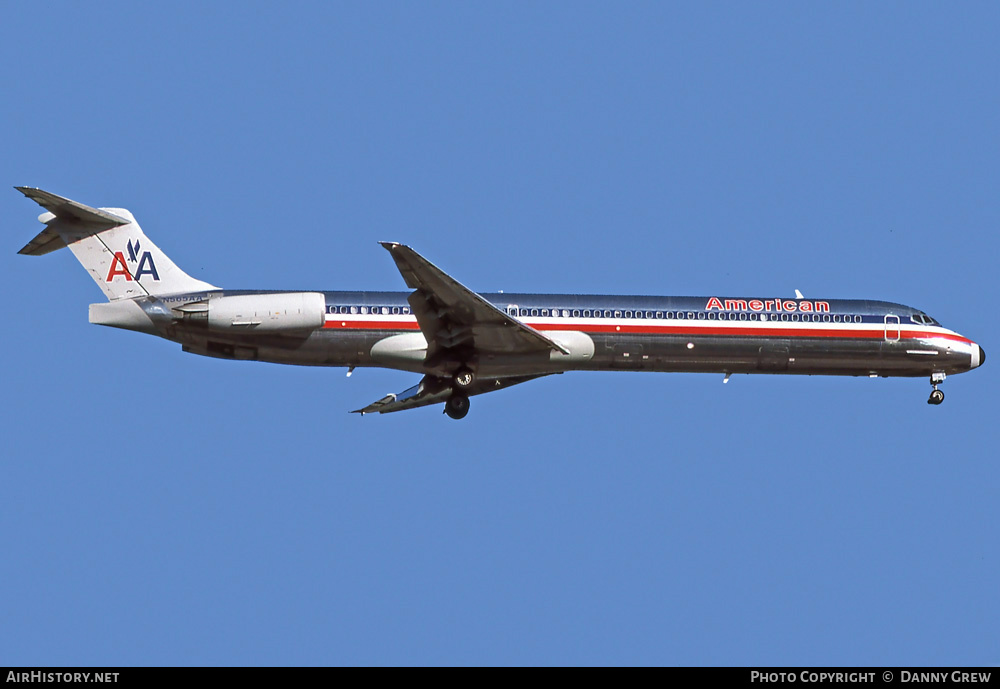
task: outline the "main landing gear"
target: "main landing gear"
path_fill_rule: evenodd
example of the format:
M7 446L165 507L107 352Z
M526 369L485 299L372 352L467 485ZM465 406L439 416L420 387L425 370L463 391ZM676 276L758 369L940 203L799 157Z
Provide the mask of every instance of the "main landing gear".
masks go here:
M452 394L445 403L445 412L451 419L462 419L468 414L470 407L470 402L468 397L456 390Z
M463 366L452 375L452 393L446 402L444 411L451 419L462 419L467 415L470 407L468 392L475 382L475 375L470 368Z
M946 377L944 373L933 373L931 376L930 382L933 388L928 400L927 403L933 405L938 405L942 403L944 399L944 392L938 389L938 384L942 383Z
M453 376L453 381L454 387L458 390L465 390L472 386L475 379L473 371L466 367L464 367L457 370Z

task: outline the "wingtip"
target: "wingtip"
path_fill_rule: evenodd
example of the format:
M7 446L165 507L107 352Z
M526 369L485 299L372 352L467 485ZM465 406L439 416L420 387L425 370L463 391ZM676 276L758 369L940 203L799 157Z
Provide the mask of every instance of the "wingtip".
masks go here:
M395 248L402 246L400 243L387 241L379 241L379 244L391 252Z

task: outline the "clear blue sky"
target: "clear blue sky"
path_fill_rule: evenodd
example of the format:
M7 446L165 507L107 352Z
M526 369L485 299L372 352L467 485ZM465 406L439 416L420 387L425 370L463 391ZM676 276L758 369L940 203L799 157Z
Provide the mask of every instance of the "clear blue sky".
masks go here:
M265 3L7 3L0 26L0 163L4 316L0 486L0 664L642 663L647 664L994 664L1000 661L1000 464L997 393L1000 339L996 316L1000 172L1000 10L992 3L690 3L283 3ZM229 288L405 289L379 239L409 243L474 290L645 294L754 295L884 299L914 305L986 347L986 366L945 382L946 403L930 408L928 381L758 377L619 373L562 375L475 399L468 419L455 423L433 408L364 419L346 412L414 383L416 375L393 371L296 368L198 358L161 339L88 325L87 305L104 297L68 252L30 259L15 252L40 229L37 207L9 186L39 186L92 205L128 207L152 239L191 274Z

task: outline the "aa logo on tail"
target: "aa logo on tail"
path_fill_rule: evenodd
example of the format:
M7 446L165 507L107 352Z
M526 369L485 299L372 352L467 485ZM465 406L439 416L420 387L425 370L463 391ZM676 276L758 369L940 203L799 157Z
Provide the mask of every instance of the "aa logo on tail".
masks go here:
M129 239L127 244L128 258L128 264L122 251L115 252L106 280L109 284L115 277L122 276L127 281L139 280L144 275L150 275L155 282L160 280L151 252L147 251L140 253L140 245L137 239L133 244L133 240ZM130 265L137 266L134 271L130 269Z

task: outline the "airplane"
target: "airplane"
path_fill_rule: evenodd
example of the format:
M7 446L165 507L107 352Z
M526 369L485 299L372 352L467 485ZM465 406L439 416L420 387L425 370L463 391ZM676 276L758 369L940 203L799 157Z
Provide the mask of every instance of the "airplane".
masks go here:
M947 376L972 370L986 362L983 348L913 307L882 301L805 298L797 289L794 298L610 296L571 294L482 294L472 291L405 244L382 242L411 292L331 291L259 291L223 289L187 275L146 237L130 211L119 208L93 208L36 188L14 187L46 210L38 218L46 227L18 253L37 257L67 246L107 296L108 302L89 305L89 322L158 336L180 344L184 352L225 359L336 367L381 367L423 374L418 384L400 393L387 395L353 413L387 413L444 403L444 412L455 420L467 416L471 397L566 371L700 372L722 374L726 383L732 374L782 374L887 377L929 377L932 388L928 404L939 405L945 397L939 386Z

